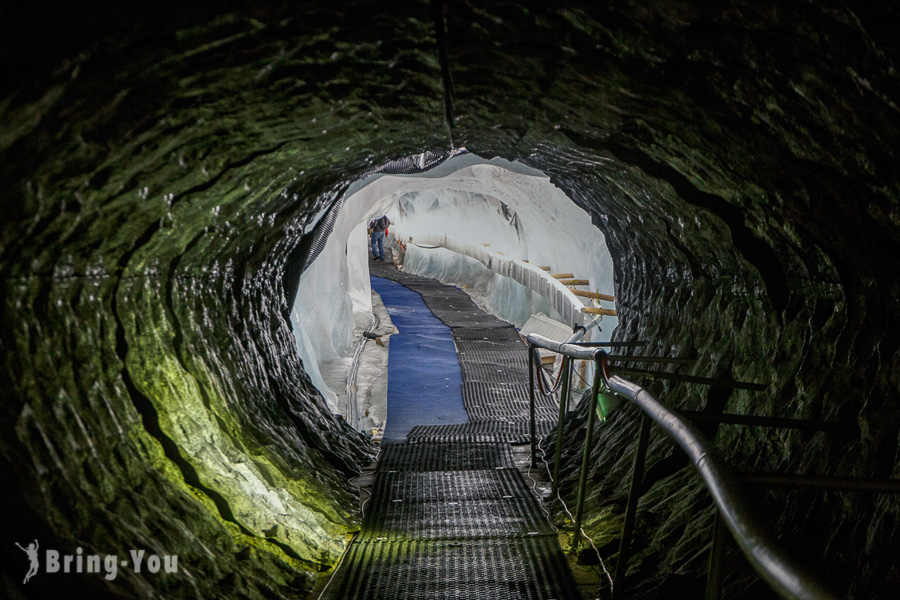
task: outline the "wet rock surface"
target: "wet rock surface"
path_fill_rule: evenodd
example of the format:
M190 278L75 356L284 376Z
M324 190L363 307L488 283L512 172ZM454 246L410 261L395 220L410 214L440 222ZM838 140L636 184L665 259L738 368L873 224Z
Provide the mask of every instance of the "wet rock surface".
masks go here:
M644 383L673 407L859 422L859 437L722 427L709 433L741 469L897 477L900 284L892 262L900 249L897 156L897 10L887 4L730 3L724 8L684 2L573 4L563 7L498 3L414 3L395 13L365 3L274 7L145 4L98 13L74 7L51 13L37 5L5 9L0 62L8 76L0 106L0 164L3 390L0 418L4 509L14 518L2 540L4 585L31 593L78 587L123 596L291 597L306 594L317 571L333 566L359 518L355 493L347 481L373 454L366 441L329 413L297 360L287 315L301 267L325 231L319 220L352 181L405 157L463 147L481 155L517 159L548 173L602 228L617 265L618 339L650 339L646 354L697 358L681 373L770 383L766 392L728 391L657 381ZM896 500L887 496L761 491L758 502L781 538L838 589L858 598L887 597L900 583ZM669 443L654 435L631 575L635 598L702 586L712 515L708 496ZM637 428L637 413L626 408L598 429L587 530L606 543L618 533ZM132 547L180 555L178 575L121 572L112 583L96 576L38 577L21 589L27 559L12 543L38 537L46 548L124 554ZM734 556L727 597L759 598L766 593L741 559ZM568 435L565 493L572 494L581 438Z

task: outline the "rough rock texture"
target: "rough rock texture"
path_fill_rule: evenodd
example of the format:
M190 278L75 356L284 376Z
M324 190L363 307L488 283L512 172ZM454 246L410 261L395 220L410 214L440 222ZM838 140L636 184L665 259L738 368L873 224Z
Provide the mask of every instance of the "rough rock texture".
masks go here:
M690 2L654 1L636 3L412 3L392 12L370 3L253 8L246 3L143 3L91 13L77 5L48 11L33 3L2 10L0 53L5 85L0 104L0 259L4 398L0 415L4 522L2 543L4 584L13 596L28 563L12 542L39 537L43 547L123 554L132 547L181 555L179 575L36 576L25 592L88 587L124 596L286 597L306 594L314 572L334 563L359 516L346 477L371 456L364 441L331 415L302 372L286 317L300 271L320 232L314 225L351 181L402 157L463 147L480 155L518 159L549 174L602 228L616 260L621 339L651 339L653 354L697 357L686 373L771 383L767 392L735 392L653 382L650 389L671 405L860 422L860 437L722 427L712 435L741 468L898 477L900 289L893 261L899 253L897 8L871 3ZM839 590L857 598L888 597L900 584L898 501L887 496L765 492L759 502L782 538ZM649 597L702 585L712 512L707 495L670 445L655 434L631 577L632 595ZM598 429L588 529L605 543L617 535L636 430L636 412L627 408ZM757 598L766 593L736 556L727 596ZM580 437L570 437L564 492L570 493Z

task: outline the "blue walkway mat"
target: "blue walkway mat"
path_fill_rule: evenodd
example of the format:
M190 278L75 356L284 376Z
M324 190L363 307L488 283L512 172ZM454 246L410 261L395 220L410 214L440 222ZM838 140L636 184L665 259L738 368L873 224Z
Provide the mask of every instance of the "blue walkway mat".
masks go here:
M437 319L426 306L420 294L384 278L370 277L372 288L380 295L390 317L399 332L390 337L386 424L382 443L405 442L408 434L415 426L461 424L469 422L462 398L462 375L450 328Z

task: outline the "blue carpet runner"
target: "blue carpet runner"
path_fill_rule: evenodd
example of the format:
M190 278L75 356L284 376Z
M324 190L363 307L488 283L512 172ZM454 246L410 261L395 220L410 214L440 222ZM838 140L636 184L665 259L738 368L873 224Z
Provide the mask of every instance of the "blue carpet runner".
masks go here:
M426 306L420 294L392 281L377 277L371 277L372 287L380 296L399 334L390 336L386 426L383 436L383 443L404 442L412 428L418 425L440 425L463 424L469 421L462 399L462 375L450 328L437 319Z

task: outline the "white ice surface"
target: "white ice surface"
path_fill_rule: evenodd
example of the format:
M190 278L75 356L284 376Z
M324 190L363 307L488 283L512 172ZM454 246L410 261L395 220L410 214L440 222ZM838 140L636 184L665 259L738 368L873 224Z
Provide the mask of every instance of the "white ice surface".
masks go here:
M314 384L322 392L334 413L343 410L342 389L332 391L320 374L321 365L353 352L353 330L357 323L368 322L372 309L368 265L368 241L365 224L376 215L387 214L392 222L389 239L443 234L475 245L490 244L489 248L511 258L551 267L552 273L571 272L579 279L590 279L589 290L614 295L613 266L601 232L591 224L589 215L552 184L547 176L526 166L501 160L486 161L472 154L462 154L421 175L379 175L351 186L323 251L301 277L291 317L299 353ZM404 269L460 285L482 299L485 306L500 316L520 326L535 312L545 312L556 318L545 299L507 277L497 275L473 259L450 252L408 246ZM606 316L601 322L602 334L592 333L592 339L608 340L617 320Z
M568 324L568 328L585 325L589 317L582 312L587 301L548 272L530 263L515 259L484 245L477 245L444 235L418 234L415 239L407 238L409 259L406 269L454 283L461 281L474 282L474 286L485 285L490 294L493 304L488 311L498 314L520 326L534 313L540 310L534 306L537 300L545 300L552 309L555 318ZM488 270L479 270L476 265L453 256L448 257L441 249L449 250L460 256L470 257ZM470 275L473 268L478 275ZM489 278L485 284L483 278Z
M373 291L372 296L373 311L377 318L377 325L373 332L380 337L376 340L367 340L361 357L357 377L356 399L360 418L360 430L370 432L377 438L382 435L386 424L388 373L388 361L390 336L398 331L392 322L389 315L377 293Z

